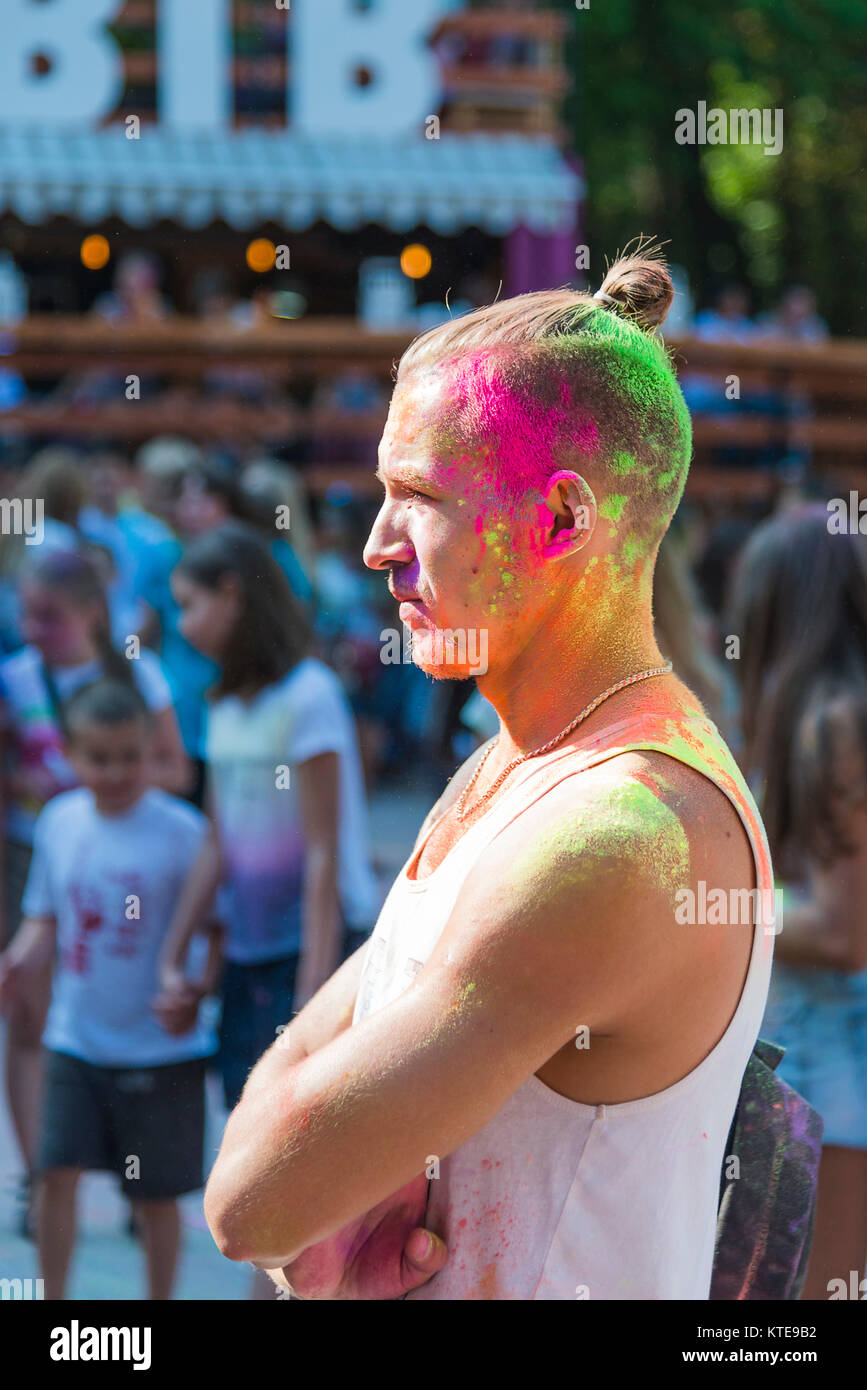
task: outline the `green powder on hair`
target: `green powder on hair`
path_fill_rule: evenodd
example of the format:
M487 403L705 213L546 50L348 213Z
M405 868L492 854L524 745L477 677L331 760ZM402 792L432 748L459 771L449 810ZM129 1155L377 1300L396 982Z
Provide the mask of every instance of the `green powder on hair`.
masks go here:
M656 487L661 490L669 488L681 475L682 468L678 465L656 477Z
M599 516L607 520L618 521L628 500L625 494L611 494L601 503L598 509Z
M611 470L616 474L625 474L636 468L636 461L635 456L625 452L616 452L612 458L610 464Z

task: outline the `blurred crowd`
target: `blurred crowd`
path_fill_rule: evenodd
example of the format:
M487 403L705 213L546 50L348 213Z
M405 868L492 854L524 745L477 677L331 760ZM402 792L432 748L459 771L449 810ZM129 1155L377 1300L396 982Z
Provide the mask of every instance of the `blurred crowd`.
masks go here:
M197 382L149 372L137 378L135 399L174 412L170 419L181 418L185 409L206 406L217 437L239 441L250 428L249 413L240 427L238 409L255 409L259 438L271 441L263 447L300 466L311 462L350 465L372 460L387 406L388 382L364 364L343 368L328 377L299 375L288 390L279 364L272 370L239 361L208 367ZM91 318L145 329L171 320L181 308L221 336L233 336L306 315L311 292L303 276L280 269L259 277L248 295L224 265L205 265L196 273L184 306L173 303L166 291L160 258L146 249L123 251L116 260L111 287L96 297L88 311ZM707 307L694 312L692 292L684 274L674 269L678 292L667 326L668 333L712 343L757 346L823 343L830 336L811 289L801 284L787 288L772 311L752 315L748 288L734 281L720 284ZM356 310L360 320L373 326L400 326L417 333L497 297L498 284L487 271L476 270L459 280L446 303L425 300L424 290L402 275L396 260L373 258L362 265ZM721 368L687 367L680 378L692 414L730 423L735 416L760 416L772 422L792 421L812 414L810 394L781 387L772 371L742 384ZM46 409L46 431L51 432L50 412L65 408L83 418L98 408L122 405L129 380L119 372L94 367L27 384L12 371L0 367L0 412L27 403L38 411ZM795 459L781 443L750 445L722 439L709 456L716 465L808 466L809 456L803 449ZM5 301L26 303L28 287L9 258L0 268L0 312Z
M751 316L748 288L734 281L722 284L709 307L691 316L687 307L677 322L677 330L703 342L761 347L788 344L819 344L830 338L828 327L818 313L814 292L806 286L792 286L784 292L773 312ZM803 391L785 390L774 384L774 373L768 373L767 385L741 384L738 378L719 369L714 372L688 369L681 374L681 385L692 414L731 421L733 416L761 416L772 421L794 422L809 415L813 409L810 396ZM710 455L715 466L782 465L804 471L810 462L809 451L800 448L797 454L777 443L754 448L722 443Z
M197 654L178 632L178 612L171 593L170 576L186 544L229 519L243 520L259 531L312 624L316 651L341 674L357 718L366 777L371 785L403 766L409 745L436 760L441 741L441 713L427 683L410 662L384 679L380 632L398 625L394 606L383 586L361 563L360 555L374 509L372 503L341 484L330 487L313 510L295 469L274 459L251 457L241 466L229 451L204 450L185 439L164 437L143 445L133 457L111 442L81 451L61 444L40 449L20 467L20 452L0 456L0 486L5 496L40 500L44 510L44 538L38 553L79 549L95 563L106 589L113 640L121 647L132 635L158 650L172 693L185 752L198 766L205 694L214 677L214 667ZM0 652L11 653L23 644L21 584L34 551L21 536L8 536L0 552Z

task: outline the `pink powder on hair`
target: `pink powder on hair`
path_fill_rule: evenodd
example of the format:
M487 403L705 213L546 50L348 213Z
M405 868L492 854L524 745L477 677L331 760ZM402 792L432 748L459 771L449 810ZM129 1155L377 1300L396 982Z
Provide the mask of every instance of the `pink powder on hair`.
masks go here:
M517 489L539 483L561 465L564 450L595 455L600 447L599 429L594 419L575 405L567 379L560 379L556 404L535 399L531 387L520 393L505 380L501 362L496 352L482 352L469 357L460 357L453 362L451 376L450 405L459 433L467 439L490 443L496 456L494 475L489 481Z

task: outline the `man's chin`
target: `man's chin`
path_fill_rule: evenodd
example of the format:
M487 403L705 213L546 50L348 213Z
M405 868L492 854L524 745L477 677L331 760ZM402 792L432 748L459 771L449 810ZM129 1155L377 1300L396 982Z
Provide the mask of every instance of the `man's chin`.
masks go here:
M484 630L484 642L480 647L477 633L473 630L472 636L463 630L421 628L414 631L412 635L411 657L414 664L427 675L436 680L467 680L484 674L487 670L487 630Z
M478 668L462 667L451 663L445 664L436 662L432 659L426 659L420 658L413 654L413 664L425 674L435 680L452 681L460 681L474 678L481 673Z

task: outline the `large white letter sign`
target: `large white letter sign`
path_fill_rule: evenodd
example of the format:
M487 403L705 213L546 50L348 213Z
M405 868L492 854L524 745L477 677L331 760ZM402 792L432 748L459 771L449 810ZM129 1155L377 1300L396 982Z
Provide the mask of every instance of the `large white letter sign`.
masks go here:
M189 128L216 129L230 123L233 101L231 73L232 43L230 0L158 0L159 79L158 109L161 122Z
M0 123L23 125L67 123L77 125L95 123L113 109L122 94L124 82L122 57L118 44L105 27L121 8L122 0L53 0L49 5L35 0L0 0Z
M295 0L291 12L291 59L288 101L294 128L315 133L372 134L386 137L423 129L424 121L439 104L438 62L424 41L446 6L443 0L312 0Z

